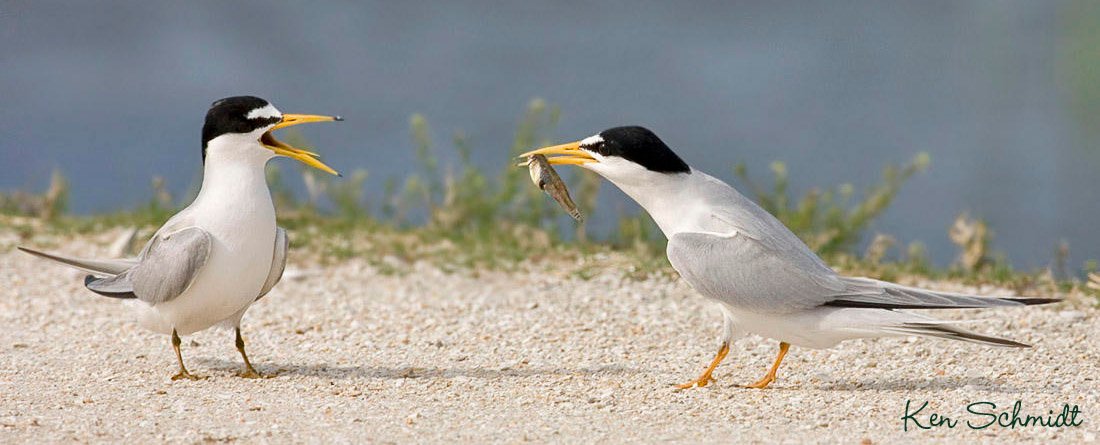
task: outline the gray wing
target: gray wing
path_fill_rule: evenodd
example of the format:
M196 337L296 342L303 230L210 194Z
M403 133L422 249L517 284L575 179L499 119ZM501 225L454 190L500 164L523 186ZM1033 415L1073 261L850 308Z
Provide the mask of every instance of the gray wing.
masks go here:
M779 220L725 183L711 176L704 176L703 187L699 194L706 197L711 219L705 223L720 233L680 233L670 237L666 253L673 266L687 282L704 295L742 309L764 313L788 313L821 305L846 288L839 276L831 269Z
M838 275L814 257L783 255L755 239L740 233L726 235L707 233L679 233L669 239L666 253L671 264L690 285L703 295L723 302L735 308L762 313L788 313L823 305L847 287Z
M286 231L282 228L277 228L274 246L274 253L269 274L259 295L255 300L258 300L267 294L280 280L285 270L288 247L289 244Z
M809 259L779 254L754 239L738 234L730 236L704 233L682 233L673 236L668 242L667 255L672 265L690 285L704 295L737 308L760 313L788 313L820 306L891 309L924 309L947 308L952 309L1043 304L1061 301L1055 298L987 297L929 290L865 278L842 277L827 267Z
M752 239L768 250L776 253L787 259L797 262L815 270L826 270L830 273L834 273L804 242L779 220L754 202L739 193L729 185L715 178L707 176L705 181L703 194L708 197L708 201L711 211L712 222L723 228L722 233L727 229L735 230L739 235Z
M707 196L715 226L730 231L728 235L713 233L684 233L675 235L669 240L668 251L669 260L685 279L704 295L741 308L763 312L787 312L823 305L827 306L896 309L966 308L1041 304L1061 301L1047 298L993 298L927 290L864 278L840 277L779 220L723 182L708 176L701 195Z
M86 288L106 296L118 298L136 298L151 304L155 304L170 301L184 292L189 288L207 261L212 247L212 237L202 229L195 227L191 227L170 233L157 233L145 248L138 260L138 264L112 277L99 279L86 279Z

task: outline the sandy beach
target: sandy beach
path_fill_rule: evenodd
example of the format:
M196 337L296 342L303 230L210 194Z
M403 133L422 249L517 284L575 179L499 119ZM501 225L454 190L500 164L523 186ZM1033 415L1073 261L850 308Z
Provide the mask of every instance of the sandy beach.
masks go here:
M1000 349L943 340L904 338L851 341L831 350L792 349L774 385L765 391L737 388L762 376L774 357L777 342L751 336L737 341L709 387L677 392L670 386L695 377L713 356L721 319L716 309L676 278L629 279L620 271L596 268L614 259L595 257L564 267L551 261L519 265L519 271L463 271L448 274L426 263L397 263L398 274L384 274L359 257L327 266L302 261L310 256L292 249L288 277L246 315L243 326L253 364L273 378L252 381L234 376L241 365L230 331L212 329L184 338L184 356L192 372L209 377L200 381L169 381L176 365L168 337L141 331L121 302L93 295L80 285L82 274L14 251L22 241L80 255L103 255L116 231L95 237L21 241L12 231L0 230L0 358L0 443L88 442L401 443L596 443L674 442L679 443L809 442L841 443L956 442L1002 443L1033 441L1075 443L1097 441L1100 401L1100 311L1082 298L1044 307L936 312L939 317L972 320L971 329L1030 343L1032 349ZM1047 416L1077 405L1076 427L968 427L990 419L967 411L1009 412L1018 400L1023 414ZM921 283L935 288L1005 295L1005 290L944 283ZM958 420L957 425L922 429L932 413ZM561 271L590 265L597 271L590 279ZM907 400L910 414L926 401L929 405L905 421Z

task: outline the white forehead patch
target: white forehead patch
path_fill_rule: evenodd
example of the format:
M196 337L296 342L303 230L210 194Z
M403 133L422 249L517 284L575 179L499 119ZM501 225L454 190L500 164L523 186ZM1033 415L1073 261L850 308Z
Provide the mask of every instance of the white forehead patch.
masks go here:
M272 105L270 104L263 107L254 109L249 112L246 116L247 119L253 119L280 118L282 115L282 113Z
M596 145L603 142L603 138L598 134L586 138L580 141L579 145L583 147Z

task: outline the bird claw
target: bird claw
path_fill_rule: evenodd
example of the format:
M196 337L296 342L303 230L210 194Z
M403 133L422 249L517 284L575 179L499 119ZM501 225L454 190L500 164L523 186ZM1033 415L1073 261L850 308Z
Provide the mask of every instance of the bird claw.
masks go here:
M738 385L742 388L751 389L764 389L768 387L772 383L777 379L772 376L767 376L762 379L752 384L748 385Z
M190 373L186 371L181 371L175 375L171 377L172 382L173 381L184 379L195 381L202 380L207 377L202 376L198 376Z
M675 389L679 390L683 390L688 389L695 387L704 387L708 384L717 381L708 374L683 384L675 385Z
M239 378L254 379L267 379L272 378L276 375L269 375L261 374L254 369L247 369L236 374Z

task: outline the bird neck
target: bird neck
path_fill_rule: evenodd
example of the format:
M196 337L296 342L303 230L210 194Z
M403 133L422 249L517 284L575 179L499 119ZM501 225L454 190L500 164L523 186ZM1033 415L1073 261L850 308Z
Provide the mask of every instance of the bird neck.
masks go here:
M201 190L195 202L200 205L218 203L257 204L266 203L270 206L271 198L266 182L265 165L274 155L257 143L255 147L241 147L209 149L205 160Z
M713 222L703 192L713 186L712 181L718 181L699 171L693 169L688 173L670 173L647 172L643 175L633 175L630 180L612 181L625 193L641 205L654 220L667 238L679 233L694 231L714 231Z

